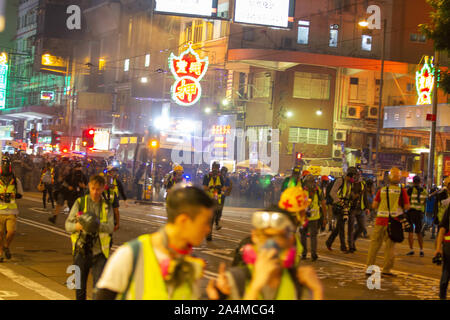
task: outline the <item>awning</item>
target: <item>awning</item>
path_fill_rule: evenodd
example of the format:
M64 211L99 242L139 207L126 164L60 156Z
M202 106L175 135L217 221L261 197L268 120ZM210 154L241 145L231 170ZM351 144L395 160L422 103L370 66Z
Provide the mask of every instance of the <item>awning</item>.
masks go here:
M9 109L2 110L0 113L0 120L12 121L19 120L26 120L28 121L46 119L51 119L58 115L62 108L62 106L54 106L50 107L48 106L28 106L28 107Z

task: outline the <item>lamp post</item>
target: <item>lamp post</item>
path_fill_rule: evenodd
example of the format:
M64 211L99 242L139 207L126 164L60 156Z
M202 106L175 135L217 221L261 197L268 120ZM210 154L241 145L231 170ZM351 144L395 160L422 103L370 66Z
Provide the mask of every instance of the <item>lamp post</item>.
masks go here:
M428 174L427 185L429 190L431 189L434 181L434 162L435 158L436 136L436 129L437 121L435 117L437 115L438 93L438 83L439 61L439 51L435 50L434 69L434 78L435 76L433 88L432 113L433 117L432 122L430 136L430 148L428 164Z

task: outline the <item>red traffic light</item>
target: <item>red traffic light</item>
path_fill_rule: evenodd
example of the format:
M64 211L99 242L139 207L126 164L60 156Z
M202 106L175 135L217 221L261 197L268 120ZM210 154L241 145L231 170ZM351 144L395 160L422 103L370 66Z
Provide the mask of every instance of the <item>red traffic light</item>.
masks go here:
M301 160L303 156L303 154L298 152L296 154L296 158L297 160Z

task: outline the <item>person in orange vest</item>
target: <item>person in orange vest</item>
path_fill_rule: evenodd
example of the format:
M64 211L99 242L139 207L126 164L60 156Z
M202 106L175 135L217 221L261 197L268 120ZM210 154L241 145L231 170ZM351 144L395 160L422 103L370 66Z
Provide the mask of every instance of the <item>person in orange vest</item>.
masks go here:
M439 225L439 229L438 236L436 242L436 250L435 250L433 262L436 263L436 261L441 261L438 265L443 262L442 273L440 283L440 291L439 296L441 300L446 300L447 296L447 291L448 285L450 278L450 218L449 220L450 212L450 207L448 207Z

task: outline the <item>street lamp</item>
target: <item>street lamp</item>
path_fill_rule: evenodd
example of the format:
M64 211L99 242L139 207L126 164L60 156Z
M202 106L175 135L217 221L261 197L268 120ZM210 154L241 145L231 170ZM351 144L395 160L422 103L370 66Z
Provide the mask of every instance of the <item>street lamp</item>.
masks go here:
M322 116L323 112L322 109L320 109L316 111L316 115L318 116Z
M382 37L381 60L380 88L379 101L379 108L377 122L376 145L376 156L375 165L371 164L375 169L379 168L379 163L380 165L379 159L380 139L382 116L382 102L383 94L384 74L385 52L386 30L386 23L387 25L386 19L383 19L383 23L382 27L383 33ZM366 29L369 25L368 21L361 21L357 24Z
M212 110L210 107L206 107L204 110L204 111L206 114L210 114Z
M222 102L223 107L224 106L228 106L230 102L228 99L223 99Z
M293 116L293 112L291 111L287 111L286 113L286 117L291 118Z

